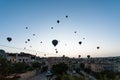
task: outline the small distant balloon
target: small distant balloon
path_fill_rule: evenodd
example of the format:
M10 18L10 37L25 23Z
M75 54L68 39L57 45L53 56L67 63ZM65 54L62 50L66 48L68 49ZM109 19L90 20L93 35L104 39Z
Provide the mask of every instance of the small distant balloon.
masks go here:
M79 41L80 46L82 43L82 41Z
M53 27L50 28L53 29Z
M43 55L46 56L46 54Z
M53 40L52 43L55 47L58 43L58 40Z
M97 45L97 49L100 49L99 45L98 47Z
M30 39L27 39L27 41L30 41Z
M58 50L56 49L55 49L56 51Z
M11 37L7 37L7 41L10 42L12 41L12 38Z
M77 32L78 31L74 31L75 35Z
M58 53L58 51L55 52Z
M35 34L32 35L35 36Z
M30 48L32 47L31 45Z
M60 23L59 19L58 21L57 19L57 23Z
M85 39L84 37L83 40Z
M28 29L28 27L25 28Z
M88 58L90 58L90 55L87 55Z
M81 56L82 55L78 55L79 59Z
M67 14L66 17L67 18L68 18Z
M39 42L42 43L42 42L43 41Z
M27 43L27 41L24 42Z

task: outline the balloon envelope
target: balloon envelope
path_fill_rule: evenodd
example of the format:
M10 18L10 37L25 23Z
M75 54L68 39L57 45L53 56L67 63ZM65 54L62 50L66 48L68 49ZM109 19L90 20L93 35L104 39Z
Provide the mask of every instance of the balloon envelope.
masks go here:
M57 19L57 23L60 23L59 19L58 21Z
M27 43L27 41L24 42Z
M68 16L65 17L68 18Z
M80 46L82 43L82 41L79 41Z
M90 55L87 55L88 58L90 58Z
M35 36L35 34L32 35Z
M58 53L58 51L55 52Z
M25 28L28 29L28 27Z
M55 47L58 43L58 40L53 40L52 43Z
M75 34L78 32L74 31Z
M98 45L97 49L101 48L99 47Z
M10 43L12 40L12 38L11 37L7 37L7 39Z
M26 39L29 41L30 41L30 39Z
M53 29L53 27L50 28Z

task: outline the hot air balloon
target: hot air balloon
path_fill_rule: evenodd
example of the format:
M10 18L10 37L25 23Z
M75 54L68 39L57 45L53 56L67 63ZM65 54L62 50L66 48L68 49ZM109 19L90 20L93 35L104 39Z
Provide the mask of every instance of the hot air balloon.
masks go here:
M32 35L35 36L35 34Z
M82 55L78 55L79 59L81 56Z
M90 55L87 55L88 59L90 58Z
M27 43L27 41L24 42Z
M58 53L58 51L55 52Z
M57 23L60 23L59 19L58 21L57 19Z
M68 18L67 14L66 17L67 18Z
M85 39L84 37L83 40Z
M27 41L30 41L30 39L27 39Z
M28 29L28 27L25 28Z
M98 49L101 47L97 46L97 50Z
M65 56L66 55L63 55L63 59Z
M43 55L46 56L46 54Z
M7 41L10 42L12 41L12 38L11 37L7 37Z
M42 42L43 41L39 42L42 43Z
M53 40L52 43L55 47L58 43L58 40Z
M50 28L53 29L53 27Z
M32 47L31 45L30 48Z
M75 35L77 32L78 31L74 31Z
M58 50L56 49L55 49L56 51Z
M79 41L80 46L82 43L82 41Z

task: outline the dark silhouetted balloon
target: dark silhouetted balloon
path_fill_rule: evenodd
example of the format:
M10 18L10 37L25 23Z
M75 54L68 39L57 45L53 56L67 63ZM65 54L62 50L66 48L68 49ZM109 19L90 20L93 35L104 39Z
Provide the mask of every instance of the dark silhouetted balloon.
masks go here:
M27 41L30 41L30 39L27 39Z
M82 43L82 41L79 41L80 46Z
M46 56L46 54L43 55Z
M42 43L42 42L43 41L39 42Z
M35 36L35 34L32 35Z
M50 28L53 29L53 27Z
M68 18L67 14L66 17L67 18Z
M27 41L24 42L27 43Z
M58 50L56 49L55 49L56 51Z
M84 37L83 40L85 39Z
M99 45L98 47L97 45L97 49L100 49Z
M55 52L58 53L58 51Z
M31 45L30 48L32 47Z
M82 55L78 55L79 59L81 56Z
M75 34L78 32L74 31Z
M12 38L11 37L7 37L7 41L10 42L12 41Z
M58 40L53 40L52 43L55 47L58 43Z
M28 27L25 28L28 29Z
M57 23L60 23L59 19L58 21L57 19Z
M88 58L90 58L90 55L87 55Z
M63 59L65 56L66 55L63 55Z

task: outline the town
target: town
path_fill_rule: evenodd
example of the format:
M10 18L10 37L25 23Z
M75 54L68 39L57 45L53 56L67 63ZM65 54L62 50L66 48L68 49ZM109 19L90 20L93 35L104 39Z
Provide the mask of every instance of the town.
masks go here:
M114 57L99 57L95 58L90 56L91 55L87 55L87 58L82 58L81 55L78 55L78 58L70 58L64 55L60 57L41 57L27 53L22 52L20 53L11 53L5 52L5 51L1 49L0 52L0 60L1 58L0 65L0 78L1 76L1 79L4 74L8 76L10 75L12 74L10 74L8 75L9 71L7 72L3 72L2 74L2 70L4 71L3 65L5 67L4 65L5 63L2 64L2 58L4 58L12 64L23 63L27 64L31 66L34 62L34 66L35 68L27 70L27 71L31 70L36 70L34 76L49 71L47 70L52 71L54 65L56 65L62 63L66 64L68 67L66 71L67 74L74 74L74 75L78 74L77 77L80 76L87 78L89 79L82 79L85 80L104 80L103 78L105 77L109 79L116 80L120 80L120 56ZM21 72L22 70L23 69L19 68L20 70L20 72L19 72L19 70L16 72L11 73L13 74L18 72L19 73L20 73L26 72L26 71ZM55 80L55 76L54 78L52 77L53 78L48 80ZM26 70L28 68L27 66ZM13 78L15 76L14 74ZM28 76L27 78L29 78ZM23 80L23 78L21 79ZM20 76L19 77L20 79Z

